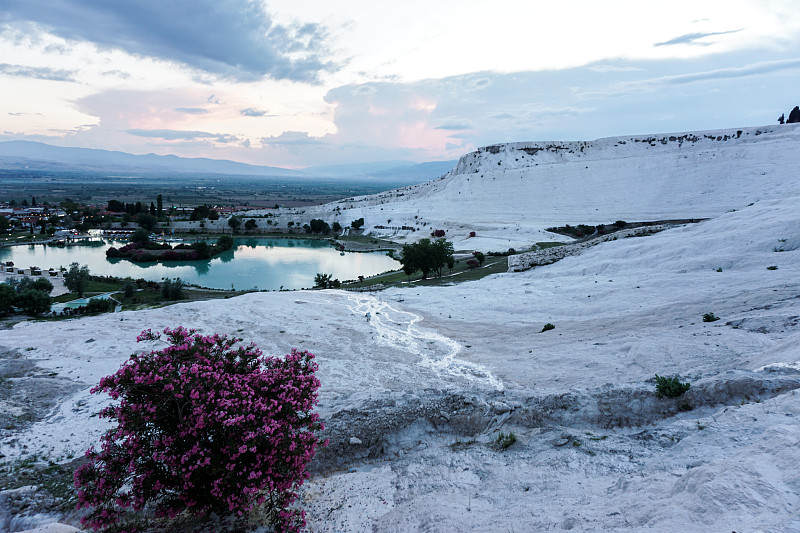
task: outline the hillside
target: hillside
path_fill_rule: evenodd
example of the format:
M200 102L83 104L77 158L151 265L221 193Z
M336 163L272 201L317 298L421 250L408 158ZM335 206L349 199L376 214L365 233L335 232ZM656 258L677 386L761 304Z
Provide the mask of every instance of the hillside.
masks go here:
M424 218L458 230L460 221L495 216L489 227L503 243L501 205L523 202L496 181L537 182L543 172L559 177L575 194L543 201L531 189L518 189L530 206L508 215L505 224L530 239L540 226L565 222L556 216L567 206L581 222L635 219L704 216L710 220L666 230L648 237L611 240L549 265L451 286L394 288L370 294L335 290L253 293L234 298L54 322L23 322L0 334L0 368L8 380L0 389L0 405L14 423L0 429L0 465L20 461L68 463L97 441L105 425L92 415L109 400L87 391L138 348L135 338L141 330L179 326L243 337L275 356L299 347L316 354L321 382L319 411L331 444L319 453L299 503L307 510L310 532L553 531L800 533L800 473L797 468L800 426L800 194L794 159L798 157L797 129L786 127L718 141L705 137L687 145L602 140L569 149L536 150L528 144L505 145L465 156L449 176L422 186L354 200L339 217L379 216L405 223L420 209ZM0 532L25 530L50 522L75 523L75 517L54 511L41 488L0 492ZM454 191L471 189L482 172L488 195L471 210L447 204ZM595 179L580 170L606 164L618 194L606 196L577 182ZM686 394L673 400L656 396L654 375L676 376L692 385ZM504 171L464 172L510 163L527 148L534 152L534 164ZM683 169L706 184L700 187L665 165L685 156L699 167ZM505 450L496 445L500 432L515 434L517 441ZM643 194L658 183L664 200ZM330 215L341 202L316 209ZM752 179L725 178L733 170ZM684 179L673 191L665 182Z
M539 142L503 144L486 147L461 157L455 168L437 180L376 195L349 199L317 208L307 208L302 216L338 220L344 227L356 218L365 217L367 232L398 238L420 238L435 228L444 228L459 247L489 250L522 247L538 241L554 240L554 236L541 231L552 225L609 223L617 220L636 221L712 217L757 201L800 194L800 179L796 179L800 163L800 129L795 124L727 130L607 138L588 142ZM466 240L469 231L476 231L478 239ZM418 232L401 231L402 226L418 228Z

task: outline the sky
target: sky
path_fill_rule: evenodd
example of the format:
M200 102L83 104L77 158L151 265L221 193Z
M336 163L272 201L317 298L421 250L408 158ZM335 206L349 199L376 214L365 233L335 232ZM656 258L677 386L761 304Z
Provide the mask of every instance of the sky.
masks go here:
M457 0L382 2L359 0L135 0L100 2L93 0L0 0L0 141L22 139L56 145L222 159L289 168L378 161L433 161L454 159L479 147L501 142L549 140L586 140L619 135L676 132L773 124L800 101L800 12L796 0L703 0L656 2L633 0Z

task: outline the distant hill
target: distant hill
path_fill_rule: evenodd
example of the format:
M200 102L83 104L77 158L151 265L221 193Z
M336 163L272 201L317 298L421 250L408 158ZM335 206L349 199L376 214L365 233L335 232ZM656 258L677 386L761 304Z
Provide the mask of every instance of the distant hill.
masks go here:
M141 172L169 172L259 176L282 176L299 177L307 174L300 171L275 167L251 165L227 160L219 160L204 158L184 158L172 155L165 156L153 154L137 155L116 151L67 147L59 147L37 142L16 140L0 142L0 168L11 169L46 170L81 170Z
M220 160L205 158L185 158L172 155L136 155L118 151L54 146L39 142L17 140L0 142L0 169L43 171L84 171L145 174L156 173L184 173L212 175L261 176L301 178L348 178L381 183L386 182L392 187L420 183L436 178L450 171L455 166L456 161L417 163L406 161L390 161L309 167L302 170L253 165L227 160Z

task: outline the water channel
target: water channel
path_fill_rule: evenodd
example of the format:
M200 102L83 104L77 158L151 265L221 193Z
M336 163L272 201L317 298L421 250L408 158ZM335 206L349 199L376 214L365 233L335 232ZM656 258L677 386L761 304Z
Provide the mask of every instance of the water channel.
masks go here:
M92 274L159 281L165 278L179 278L187 283L211 288L244 290L251 289L270 290L312 288L316 273L332 274L334 279L345 280L357 279L358 275L369 276L399 268L400 264L383 252L356 253L336 251L327 241L296 238L237 238L233 249L209 260L134 263L125 259L106 259L105 252L109 246L121 247L125 242L97 239L90 244L61 247L37 245L20 245L0 248L0 262L13 261L17 268L39 267L43 269L66 267L73 262L88 266Z

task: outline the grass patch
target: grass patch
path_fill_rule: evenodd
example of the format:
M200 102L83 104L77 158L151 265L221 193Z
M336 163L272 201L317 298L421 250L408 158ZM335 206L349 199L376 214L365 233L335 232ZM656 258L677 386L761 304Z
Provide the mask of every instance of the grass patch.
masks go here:
M466 264L466 259L457 261L452 271L447 271L441 278L413 279L409 282L409 277L401 270L392 271L367 278L361 283L357 282L343 284L342 288L349 288L366 287L380 283L386 286L433 286L446 285L456 282L471 281L481 279L491 274L504 273L508 272L508 262L507 257L497 257L487 256L483 266L476 268L469 268Z
M541 250L565 245L568 243L558 242L538 242L536 243L537 249Z
M691 386L689 382L682 383L678 376L665 377L655 374L656 390L656 395L661 398L677 398L681 396L690 389Z
M463 441L458 439L452 443L448 445L450 449L454 451L461 450L468 448L478 442L474 439L471 439Z
M500 432L496 438L495 443L499 449L504 450L508 449L511 446L517 441L516 435L512 432L507 433Z

